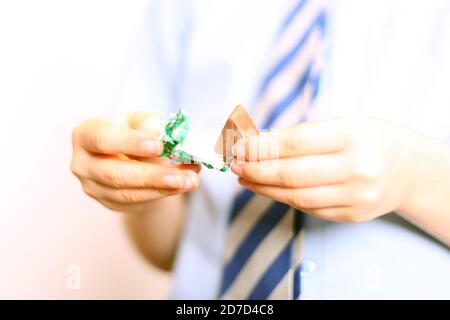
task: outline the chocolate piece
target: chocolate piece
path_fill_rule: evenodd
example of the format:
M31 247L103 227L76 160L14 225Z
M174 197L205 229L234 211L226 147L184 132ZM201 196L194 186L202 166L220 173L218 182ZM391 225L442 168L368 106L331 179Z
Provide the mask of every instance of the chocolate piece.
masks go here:
M240 139L249 136L254 135L258 135L259 131L248 113L242 105L238 105L230 115L226 122L218 139L215 146L214 151L218 154L223 156L223 160L226 164L230 164L233 159L232 150L232 146Z

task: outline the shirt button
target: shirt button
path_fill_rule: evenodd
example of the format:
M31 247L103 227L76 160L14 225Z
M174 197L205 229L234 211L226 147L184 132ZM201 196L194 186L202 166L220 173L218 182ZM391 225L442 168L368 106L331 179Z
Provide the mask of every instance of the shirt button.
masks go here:
M316 270L317 266L316 262L315 262L312 260L308 259L304 259L301 264L301 271L300 273L302 277L308 276Z

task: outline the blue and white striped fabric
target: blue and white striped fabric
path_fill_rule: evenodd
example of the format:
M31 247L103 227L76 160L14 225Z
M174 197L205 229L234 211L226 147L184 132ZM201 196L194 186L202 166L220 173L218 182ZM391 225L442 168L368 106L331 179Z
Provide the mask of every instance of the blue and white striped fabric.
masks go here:
M227 240L224 257L224 266L220 297L224 299L298 299L300 295L300 269L301 233L303 214L282 203L256 195L250 191L241 189L237 194L232 207L227 234ZM321 58L324 47L324 34L326 15L326 7L324 1L312 0L301 0L294 3L282 26L274 47L272 63L267 74L262 83L255 111L255 119L260 128L269 129L289 127L304 121L307 117L318 91Z

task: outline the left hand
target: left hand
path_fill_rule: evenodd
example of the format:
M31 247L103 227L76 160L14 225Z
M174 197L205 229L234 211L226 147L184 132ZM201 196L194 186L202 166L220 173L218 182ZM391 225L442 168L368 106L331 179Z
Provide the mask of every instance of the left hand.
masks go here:
M273 131L239 140L233 150L238 159L245 157L245 161L236 160L232 167L233 172L238 175L240 184L256 193L287 204L304 212L329 220L347 222L362 222L402 208L423 174L424 158L421 154L425 147L424 137L418 133L383 121L371 118L343 118L339 119L305 123L291 128ZM268 147L279 152L270 154ZM252 159L252 149L255 153Z

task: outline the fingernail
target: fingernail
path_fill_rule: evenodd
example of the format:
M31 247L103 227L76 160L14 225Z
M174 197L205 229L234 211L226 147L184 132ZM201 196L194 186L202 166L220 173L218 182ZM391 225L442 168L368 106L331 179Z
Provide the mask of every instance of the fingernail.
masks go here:
M154 140L145 140L141 145L141 150L149 154L159 154L160 152L160 143Z
M195 187L197 184L197 180L195 176L190 176L189 178L192 183L192 187Z
M242 172L242 168L238 165L237 164L233 164L231 167L231 169L236 175L241 176Z
M181 176L177 175L167 175L162 178L163 183L167 186L173 188L180 188L184 185L183 180L185 179Z
M196 176L188 175L186 178L184 187L185 189L189 189L193 188L197 185L197 181L195 177Z
M192 188L193 184L191 178L192 177L186 177L184 187L185 189L189 189Z

